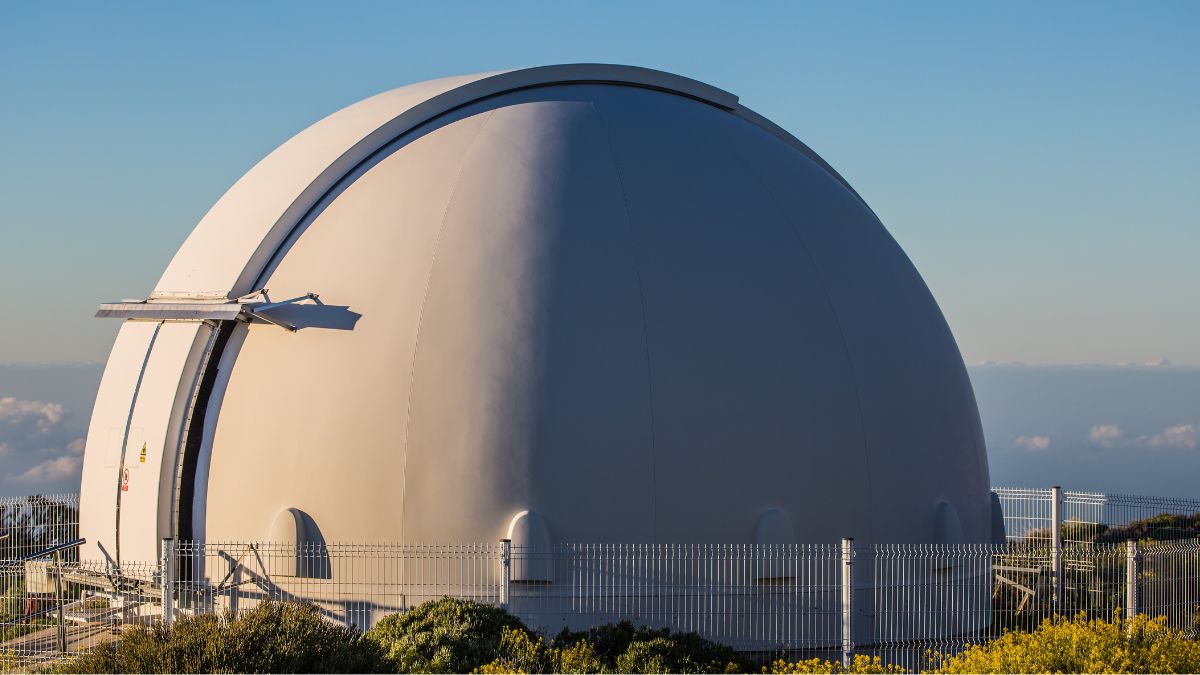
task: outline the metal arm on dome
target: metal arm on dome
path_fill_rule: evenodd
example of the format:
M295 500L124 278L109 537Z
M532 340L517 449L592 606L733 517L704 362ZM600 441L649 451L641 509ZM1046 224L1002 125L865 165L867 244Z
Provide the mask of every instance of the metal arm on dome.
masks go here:
M263 312L309 300L320 303L318 294L310 292L290 299L272 302L268 295L268 289L264 288L237 298L233 301L215 302L208 298L177 297L168 301L152 298L142 300L102 303L95 316L99 318L121 318L133 320L226 321L242 320L249 323L256 320L278 326L293 333L297 330L296 326L270 317ZM259 297L262 301L253 301Z
M296 326L279 321L262 314L262 312L297 303L307 300L313 300L319 304L319 295L311 292L287 300L271 302L268 295L268 289L264 288L247 296L243 296L239 301L246 297L260 296L268 302L260 303L249 303L243 304L243 311L248 317L278 326L292 332L297 330Z

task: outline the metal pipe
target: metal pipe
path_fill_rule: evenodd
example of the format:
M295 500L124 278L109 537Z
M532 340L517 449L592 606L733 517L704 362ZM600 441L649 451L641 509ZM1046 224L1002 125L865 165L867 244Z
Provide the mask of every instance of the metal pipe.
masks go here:
M509 606L509 598L511 578L511 539L500 539L500 553L501 575L499 605L501 609L507 610Z
M1051 491L1051 554L1053 593L1053 613L1063 613L1063 594L1062 525L1062 490L1060 486L1052 486Z
M852 615L853 578L852 571L854 550L853 549L853 538L843 538L841 552L841 592L842 634L842 664L845 669L849 669L851 663L853 647Z
M1126 541L1126 585L1125 618L1128 623L1139 613L1138 580L1140 569L1140 553L1138 541Z
M43 557L71 548L79 546L87 542L86 538L79 538L63 544L59 544L30 555L23 557L21 561L28 561Z
M170 629L173 623L174 611L174 597L175 553L174 542L172 538L163 538L162 544L161 582L162 600L162 622L164 628Z
M57 634L59 650L64 655L67 651L66 635L64 613L64 603L62 581L61 557L59 549L53 552L55 568L55 585L56 599L58 607L57 618Z

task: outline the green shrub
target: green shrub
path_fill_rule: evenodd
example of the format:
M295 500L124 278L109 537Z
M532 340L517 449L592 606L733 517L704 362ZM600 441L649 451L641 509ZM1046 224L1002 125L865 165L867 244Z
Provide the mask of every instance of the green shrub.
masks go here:
M608 667L615 668L616 661L628 648L631 643L639 639L646 640L660 635L662 631L651 631L645 628L638 628L628 621L594 627L585 631L575 632L564 629L553 640L554 645L572 644L582 641L592 646L598 658Z
M1062 537L1067 541L1089 543L1122 543L1126 541L1166 541L1195 538L1200 535L1200 513L1185 515L1164 513L1133 521L1121 525L1110 525L1091 523L1070 519L1062 522ZM1024 533L1025 542L1018 547L1030 548L1038 546L1048 546L1051 533L1048 528L1038 528Z
M1165 624L1165 618L1150 619L1142 614L1129 621L1122 620L1119 615L1112 621L1090 619L1081 614L1073 619L1060 618L1048 619L1033 631L1011 631L988 643L972 647L959 655L935 657L936 672L946 673L1200 673L1200 642L1187 639L1184 633Z
M1165 541L1194 538L1200 535L1200 512L1188 516L1165 513L1156 516L1134 521L1122 526L1102 527L1095 540L1099 543L1123 542L1131 540L1138 541Z
M586 631L573 633L565 630L554 639L555 646L568 646L584 642L591 645L595 655L603 664L605 670L613 672L644 673L698 673L749 672L753 665L731 648L705 639L695 633L674 633L665 628L655 629L633 626L628 620L623 622L596 627Z
M737 658L721 658L715 654L719 649L709 648L713 643L700 644L702 638L688 639L681 639L673 637L658 637L647 640L635 640L617 660L616 671L624 673L731 673L744 672L748 669L739 667Z
M730 648L708 641L694 633L673 633L666 629L636 628L628 621L574 633L564 630L549 645L535 634L523 629L504 629L494 661L475 669L476 673L486 674L503 673L716 673L749 672L752 666Z
M324 620L316 608L306 604L266 602L237 617L209 614L179 619L171 628L134 626L125 629L117 641L99 646L94 650L56 668L55 672L100 673L144 673L269 672L292 673L377 672L382 664L381 654L375 644L364 640L356 630Z
M504 673L604 673L604 667L590 644L582 640L570 645L562 646L547 645L540 636L520 629L504 628L495 660L478 668L473 672L485 675Z
M407 612L386 616L364 636L380 648L394 672L407 673L466 673L495 660L504 629L528 630L519 619L496 607L452 598L423 603Z

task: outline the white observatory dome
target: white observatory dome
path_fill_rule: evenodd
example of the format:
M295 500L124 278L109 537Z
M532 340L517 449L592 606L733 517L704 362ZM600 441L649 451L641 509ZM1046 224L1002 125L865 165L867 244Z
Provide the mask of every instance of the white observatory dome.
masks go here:
M184 243L147 301L102 306L101 315L126 317L106 368L88 437L83 481L82 536L113 559L155 560L160 537L259 541L298 528L328 542L491 542L511 531L557 542L747 543L832 542L847 535L865 543L986 542L995 538L986 456L972 390L954 338L928 289L904 253L853 189L810 149L721 90L655 70L607 65L568 65L438 80L392 90L348 107L306 129L261 161L222 197Z

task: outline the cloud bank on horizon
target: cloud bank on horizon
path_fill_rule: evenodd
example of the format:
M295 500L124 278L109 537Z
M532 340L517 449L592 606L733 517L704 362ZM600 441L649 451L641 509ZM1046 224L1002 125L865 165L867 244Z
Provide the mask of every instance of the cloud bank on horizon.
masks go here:
M1123 446L1127 448L1192 449L1200 448L1200 425L1193 423L1187 423L1170 426L1152 434L1143 434L1136 437L1126 437L1120 427L1115 424L1102 424L1093 426L1086 436L1091 443L1104 448L1111 448ZM1051 444L1051 437L1047 435L1018 435L1012 441L1013 447L1028 451L1040 451L1048 449ZM1063 436L1060 432L1055 436Z
M993 485L1035 487L1059 484L1072 489L1200 498L1195 476L1200 476L1200 368L1157 365L1153 367L1051 367L987 365L969 368L981 414ZM78 491L87 424L102 368L101 364L66 366L0 366L0 496Z
M83 432L88 414L84 413L84 421L80 420L75 412L58 403L16 398L12 396L0 396L0 482L7 493L21 492L22 487L26 492L71 491L77 488L81 471L84 446Z
M1058 484L1070 489L1163 496L1200 497L1195 477L1200 475L1200 368L1160 362L1118 366L990 364L969 368L981 414L993 485L1043 487Z
M0 496L78 492L87 427L102 368L97 364L26 366L0 365Z

